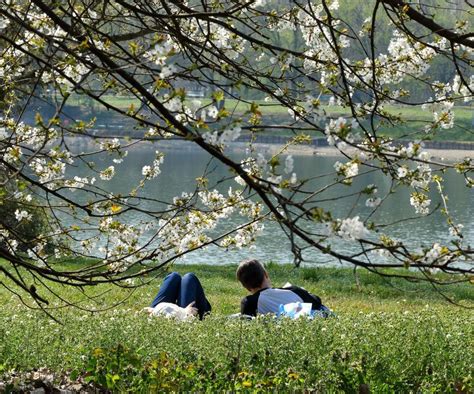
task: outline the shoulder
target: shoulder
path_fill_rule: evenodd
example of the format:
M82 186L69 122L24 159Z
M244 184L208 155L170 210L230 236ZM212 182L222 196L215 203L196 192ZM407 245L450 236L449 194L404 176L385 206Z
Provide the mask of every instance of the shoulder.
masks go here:
M303 302L307 302L312 304L312 308L314 309L318 309L321 307L322 303L320 297L307 291L306 289L297 286L293 286L293 285L285 289L291 291L296 294L300 297L302 298Z
M286 290L295 291L307 291L303 288L298 286L293 285L291 285L283 288Z
M310 294L307 290L301 287L293 285L283 288L283 290L287 290L297 294Z

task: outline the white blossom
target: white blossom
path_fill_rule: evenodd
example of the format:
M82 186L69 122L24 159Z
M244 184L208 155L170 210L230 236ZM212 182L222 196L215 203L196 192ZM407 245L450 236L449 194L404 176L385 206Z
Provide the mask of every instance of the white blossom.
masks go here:
M297 183L297 174L293 172L290 178L290 183L294 185L295 184Z
M432 171L431 167L427 164L423 163L419 163L415 171L415 176L412 181L411 184L412 187L417 188L427 189L432 179Z
M406 167L402 166L397 169L397 175L399 179L405 178L406 177L408 173L408 169Z
M368 198L365 203L366 206L372 208L379 206L381 202L381 198L377 197L378 198Z
M267 181L270 183L278 185L282 182L282 177L281 175L277 175L279 176L273 174L267 178ZM272 190L273 190L278 193L282 192L280 191L282 190L278 187L273 185L271 185Z
M164 160L164 156L161 152L157 151L155 153L156 157L151 166L147 165L142 167L142 174L145 178L146 179L152 179L157 177L161 172L160 166L163 162Z
M99 177L103 180L111 180L115 174L115 170L114 166L109 166L104 170L100 172Z
M225 129L221 134L216 130L211 132L207 132L202 135L203 139L208 143L212 145L220 146L224 147L228 145L229 143L234 141L240 137L241 131L241 126L235 126L233 127L229 127Z
M415 208L415 212L422 215L425 215L429 213L429 207L431 203L431 201L425 194L417 192L415 192L411 194L410 200L410 204Z
M425 261L430 264L437 260L441 255L442 253L442 248L440 244L438 243L434 243L432 248L425 254Z
M208 116L213 119L215 119L217 117L218 113L218 109L213 105L212 105L208 108L207 112Z
M19 161L23 154L22 150L19 146L8 147L4 155L4 160L8 163L13 164Z
M286 174L290 174L293 170L294 166L294 160L292 155L288 155L285 160L285 166L284 171Z
M161 79L165 79L175 74L177 71L176 67L172 64L168 65L165 65L163 66L159 75Z
M2 17L0 17L0 31L4 29L9 25L10 21L9 19Z
M214 131L212 132L208 132L203 134L203 138L205 142L211 145L218 145L219 138L219 134L218 131Z
M32 214L25 210L22 210L16 209L15 213L15 217L18 222L25 221L30 221L32 218Z
M358 175L359 170L359 166L357 162L356 161L352 161L344 164L338 161L334 164L334 168L338 174L343 175L346 179L350 181L350 178L352 178Z
M166 39L154 45L152 48L145 52L144 57L154 62L155 64L163 66L168 58L177 48L169 37Z
M239 138L241 133L241 128L240 126L236 126L234 127L230 127L225 129L222 133L219 139L219 144L226 146L229 142L232 142Z
M454 237L461 237L462 231L464 227L464 225L462 224L456 224L458 225L452 224L449 228L449 234Z
M84 186L89 184L93 185L95 182L95 178L92 178L75 176L72 180L66 180L65 182L65 186L67 186L71 192L73 192L77 189L83 188Z
M333 146L341 142L341 137L350 142L354 142L354 137L351 133L351 125L347 124L347 120L340 116L337 120L332 119L326 124L325 129L325 133L327 137L328 144Z
M100 149L109 151L114 150L120 148L121 144L119 139L117 138L115 138L110 140L108 139L107 139L100 141L99 145Z
M366 228L364 224L359 218L359 216L356 216L352 218L347 218L341 221L338 229L337 234L344 239L349 240L358 240L362 239L370 234L370 231Z
M178 97L172 97L174 98L167 99L167 101L163 103L163 104L168 111L172 112L176 112L182 109L182 103L180 98Z

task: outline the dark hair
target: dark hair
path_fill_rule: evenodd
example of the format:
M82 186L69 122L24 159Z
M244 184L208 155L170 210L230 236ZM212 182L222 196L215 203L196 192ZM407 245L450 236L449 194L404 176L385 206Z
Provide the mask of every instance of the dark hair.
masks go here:
M248 260L240 263L237 269L236 274L237 278L246 289L255 289L259 288L262 284L264 280L265 276L265 269L261 263L257 260Z

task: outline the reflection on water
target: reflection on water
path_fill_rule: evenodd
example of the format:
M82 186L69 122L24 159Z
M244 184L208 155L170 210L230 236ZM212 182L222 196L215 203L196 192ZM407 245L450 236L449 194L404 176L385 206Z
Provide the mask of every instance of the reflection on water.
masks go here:
M127 194L135 184L143 166L150 165L154 158L154 152L158 149L165 153L165 160L161 167L162 173L156 178L148 183L141 194L162 201L171 201L173 197L194 190L196 177L201 176L207 171L211 183L228 178L217 187L223 192L230 186L239 187L232 179L230 172L216 161L211 161L208 155L194 147L176 150L174 144L142 145L132 148L121 165L116 165L116 177L111 181L101 185L111 192ZM410 192L409 188L398 188L397 192L388 196L382 210L376 212L371 219L378 223L389 224L399 222L402 218L414 217L410 221L392 225L379 230L395 238L417 247L430 246L437 240L448 241L449 233L445 220L439 212L427 217L415 217L414 209L409 205ZM276 222L266 222L264 231L253 249L227 251L214 247L197 251L187 256L184 261L196 263L227 264L250 258L285 263L291 262L293 258L290 248L291 245ZM474 238L474 192L466 188L461 177L448 173L445 178L445 191L449 196L450 210L455 222L463 224L466 241L471 244ZM365 199L358 199L352 196L334 201L332 198L351 194L354 188L339 186L330 189L320 196L315 198L315 205L331 210L336 217L359 216L364 220L372 209L365 207ZM320 176L333 173L333 164L342 158L314 156L294 156L295 170L300 178L316 177L310 185L320 187L333 181L333 175ZM371 172L355 179L354 185L357 190L369 184L377 185L378 197L384 197L390 190L391 180L379 173ZM309 263L336 263L330 257L314 250L305 250L303 255ZM157 202L142 202L140 208L152 211L162 209L165 203ZM354 246L351 242L338 241L333 244L340 251L355 251ZM232 217L224 223L225 229L241 222L241 217ZM70 175L90 175L84 166L73 170ZM139 223L142 214L135 212L128 217L127 221ZM431 193L432 207L438 205L440 199L436 193ZM110 163L97 161L97 166L102 168ZM234 158L239 159L245 157L236 151Z

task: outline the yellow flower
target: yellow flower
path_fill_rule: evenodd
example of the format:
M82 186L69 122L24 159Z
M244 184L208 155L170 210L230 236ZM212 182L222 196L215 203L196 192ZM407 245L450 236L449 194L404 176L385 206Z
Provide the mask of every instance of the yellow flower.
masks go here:
M93 353L95 357L99 357L103 355L103 349L101 348L95 348L93 352Z

